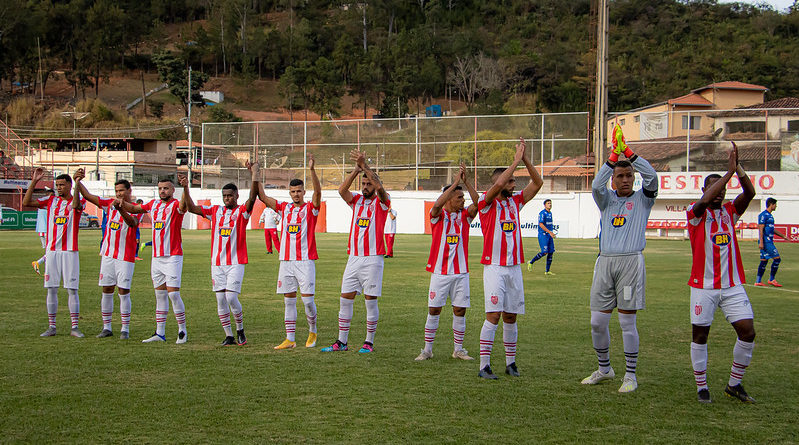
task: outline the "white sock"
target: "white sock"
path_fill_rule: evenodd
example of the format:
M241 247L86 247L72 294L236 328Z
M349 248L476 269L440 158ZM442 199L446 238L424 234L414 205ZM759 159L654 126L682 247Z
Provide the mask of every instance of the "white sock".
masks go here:
M314 299L314 296L302 296L301 298L305 308L306 319L308 323L309 327L309 332L313 333L317 333L316 319L317 321L317 310Z
M623 345L626 363L626 369L625 378L629 378L636 379L636 371L639 349L639 337L636 325L636 318L637 314L630 314L618 313L620 327L622 331Z
M227 303L230 307L233 313L236 325L236 330L243 330L243 308L238 298L238 292L232 291L226 291L226 297Z
M50 287L46 288L47 292L46 301L46 306L48 314L48 320L50 328L56 328L56 318L58 306L58 287Z
M731 387L740 384L745 372L751 361L754 346L754 342L745 342L737 338L733 353L733 364L731 369L730 378L728 383Z
M697 388L697 392L703 389L708 389L707 382L707 376L706 376L708 356L707 348L707 344L699 344L691 342L690 346L691 350L690 351L694 375Z
M118 293L120 302L121 330L123 332L129 332L129 328L132 305L130 293L124 294Z
M371 300L365 300L366 311L366 315L367 333L365 341L371 344L374 344L374 339L376 331L377 324L379 319L379 314L378 301L376 298Z
M463 341L465 333L465 329L466 325L465 316L461 316L453 315L452 328L453 332L454 344L454 351L463 350Z
M167 290L163 290L155 289L156 303L156 335L165 336L165 325L167 316L169 311L169 302Z
M340 297L339 324L339 335L338 339L342 344L347 344L350 325L353 314L353 310L354 300Z
M77 289L67 289L68 295L68 306L70 311L71 325L72 329L77 329L78 327L80 307L79 298Z
M284 297L284 323L286 334L286 339L293 342L296 341L295 335L296 329L297 308L296 307L296 297L292 298Z
M517 327L517 323L507 323L503 322L503 339L505 352L506 366L507 366L515 362L517 338L518 336Z
M482 327L480 335L480 370L490 365L490 359L495 335L498 325L485 320Z
M112 318L114 302L114 293L102 293L101 304L101 312L103 324L103 330L112 330Z
M172 292L168 292L169 299L171 300L173 310L176 320L178 324L178 332L186 332L185 317L185 307L180 295L180 290Z
M44 264L46 260L46 256L43 255L42 257L37 260L37 264L38 262L40 266L41 265Z
M229 306L226 299L226 293L222 291L215 292L217 300L217 310L219 319L225 333L228 338L233 336L230 319L230 313Z
M598 311L591 311L591 327L592 341L598 360L600 373L608 373L610 370L609 347L610 343L609 324L611 314Z
M432 352L432 348L435 338L437 329L439 325L439 321L440 315L432 315L428 313L425 325L424 332L424 351L430 353Z

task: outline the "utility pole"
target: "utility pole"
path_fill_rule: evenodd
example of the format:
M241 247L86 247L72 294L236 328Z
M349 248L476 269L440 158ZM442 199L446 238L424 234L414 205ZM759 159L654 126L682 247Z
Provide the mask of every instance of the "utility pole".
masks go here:
M595 174L598 174L599 169L603 164L607 141L607 73L608 51L608 21L609 11L608 0L598 0L597 43L597 60L595 106L594 137Z
M196 157L193 149L192 136L191 111L192 104L191 83L191 74L192 70L191 65L189 65L188 72L188 92L187 103L188 105L187 112L186 130L188 138L189 159L188 160L188 175L189 187L191 187L192 181L192 167L194 162L196 162Z

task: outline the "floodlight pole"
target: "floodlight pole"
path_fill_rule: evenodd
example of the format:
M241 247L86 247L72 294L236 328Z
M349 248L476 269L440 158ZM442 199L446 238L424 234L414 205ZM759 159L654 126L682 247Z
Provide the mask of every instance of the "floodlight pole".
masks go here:
M192 163L196 161L194 154L192 139L191 110L192 101L191 96L191 71L192 73L191 65L189 65L188 70L188 96L187 98L188 102L187 112L188 110L187 123L187 130L189 154L188 167L188 175L189 187L191 187L192 181Z
M607 72L608 50L608 23L609 9L608 0L597 0L598 4L597 55L596 90L594 141L595 169L595 174L597 174L604 161L604 155L607 143Z

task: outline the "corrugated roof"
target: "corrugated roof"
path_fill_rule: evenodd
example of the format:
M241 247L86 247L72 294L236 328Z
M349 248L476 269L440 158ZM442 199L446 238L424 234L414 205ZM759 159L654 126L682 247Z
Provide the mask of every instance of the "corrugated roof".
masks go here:
M711 114L710 117L725 117L748 116L764 116L765 112L762 110L768 109L768 115L799 115L799 98L791 97L787 97L735 109L735 111L727 111Z
M736 81L723 81L710 84L691 91L694 92L698 92L710 89L726 89L741 90L764 91L768 91L768 88L763 86Z

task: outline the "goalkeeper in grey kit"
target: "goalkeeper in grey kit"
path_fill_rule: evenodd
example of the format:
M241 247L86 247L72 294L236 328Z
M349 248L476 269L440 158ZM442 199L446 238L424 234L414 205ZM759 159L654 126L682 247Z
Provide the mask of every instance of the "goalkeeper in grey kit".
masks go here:
M645 264L642 252L646 244L645 235L646 225L658 191L657 173L646 160L634 154L624 141L618 126L614 138L614 146L607 163L602 166L592 184L592 195L601 213L600 253L596 261L590 294L591 326L592 341L598 360L599 368L583 380L581 384L593 385L615 377L615 373L610 365L609 354L610 339L609 323L613 309L617 309L622 334L626 365L626 372L619 392L628 393L637 389L636 369L639 349L639 337L636 325L636 312L645 308ZM635 170L642 174L643 188L634 192L633 187ZM611 190L606 183L611 179L615 190ZM622 152L629 160L617 160Z

